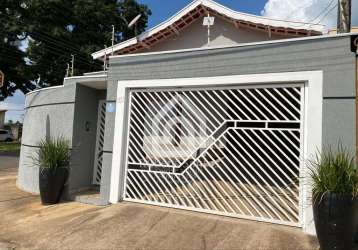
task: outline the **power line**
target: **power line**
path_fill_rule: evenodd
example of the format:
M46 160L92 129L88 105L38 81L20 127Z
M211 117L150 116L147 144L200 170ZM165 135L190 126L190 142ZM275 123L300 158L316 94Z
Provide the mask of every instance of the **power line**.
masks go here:
M309 21L313 23L316 19L317 19L323 14L327 11L332 4L333 3L337 0L331 0L329 4L325 7L323 11L311 21ZM337 4L333 7L334 9L337 5ZM330 9L328 13L331 11Z
M62 47L52 47L54 46L47 44L49 43L44 43L42 44L46 47L42 48L44 49L48 52L56 55L63 56L64 56L64 52L68 52L70 56L70 54L76 54L77 57L79 55L70 51L65 51L60 48ZM98 62L94 61L92 61L93 63L92 65L90 60L81 59L83 58L79 56L77 59L77 60L83 64L93 67L95 67L97 64L97 67L100 67L100 65Z
M2 58L6 58L12 61L17 61L20 59L13 55L7 54L1 54L0 52L0 54ZM64 54L60 52L57 52L53 50L49 50L48 48L43 48L45 49L51 54L58 56L64 56ZM52 70L48 67L44 66L40 66L35 63L33 66L40 70ZM94 65L88 64L90 63L85 63L80 61L79 64L85 64L91 67L92 69L99 70L101 67Z
M339 5L337 4L335 5L321 18L316 24L318 24L322 22L334 9Z
M33 33L38 36L40 37L40 39L45 41L49 43L51 43L55 46L61 45L61 47L62 47L68 50L68 51L72 51L72 53L78 53L80 57L80 53L81 54L85 55L85 53L78 49L76 49L71 46L69 46L63 43L59 42L57 38L51 37L51 36L44 33L44 35L40 35L42 34L37 32L30 32L30 37L31 35L31 33ZM86 62L89 59L85 58L87 57L81 56L82 58L86 59Z
M77 55L77 60L81 63L87 65L88 65L93 68L96 68L96 64L99 68L101 64L95 60L90 60L85 56L80 55L83 54L83 55L87 54L78 49L74 48L75 46L74 45L67 42L68 41L64 42L63 38L55 38L45 32L41 31L34 31L30 32L30 37L32 32L33 35L34 33L34 37L38 37L40 41L44 42L45 43L47 47L54 49L54 47L47 44L49 43L53 44L56 47L60 47L61 44L61 49L66 49L69 53L73 53ZM66 8L62 8L66 10L65 14L59 6L55 5L55 6L58 10L64 14L63 17L69 12L66 11L71 11L73 10ZM12 20L16 22L25 24L25 22L19 19L14 19ZM11 18L13 17L11 16L6 13L1 13L3 14ZM68 19L63 18L63 20L68 21L69 23L73 22ZM56 48L57 52L59 49ZM67 6L63 6L61 7L65 7ZM112 39L113 41L113 36Z
M326 15L324 17L328 16L327 15L327 13L325 13L336 0L331 0L328 4L319 14L309 21L307 22L310 23L311 23L309 27L312 27L310 26L320 24L320 22L324 19L320 19L320 21L316 23L313 22L322 16L322 15ZM294 27L297 28L304 26L304 24L300 24L300 25ZM327 12L330 13L332 10L331 9ZM334 8L338 5L336 4L333 8Z
M96 65L97 65L99 68L101 64L100 63L95 61L96 60L90 60L86 57L85 56L81 56L81 54L85 55L86 54L81 51L65 46L58 46L58 42L54 39L51 37L44 37L40 35L39 34L40 39L41 40L36 42L42 42L45 46L49 47L44 49L48 50L46 51L53 52L47 48L53 49L57 51L61 51L59 55L64 55L62 54L67 51L62 50L65 49L69 52L68 53L76 54L78 57L78 60L84 64L91 66ZM14 51L20 54L23 52L18 51ZM80 54L78 54L76 53L80 52Z
M67 14L72 11L71 9L66 7L67 6L62 6L61 5L62 9L57 5L56 4L53 6L51 7L56 7L61 13L62 14L61 17L57 17L64 21L66 21L70 26L73 20L71 20L67 18L65 18L66 14ZM64 38L56 38L57 40L61 40L63 44L68 44L66 45L71 47L76 45L69 43L67 42L69 41L62 39ZM24 24L26 24L26 22L19 19L12 20L18 22L20 22ZM9 17L13 17L6 13L5 13L1 13ZM47 34L45 32L41 32L45 35ZM42 31L37 31L40 32Z
M59 56L65 56L64 51L62 50L58 47L53 47L48 44L45 43L44 46L46 47L42 48L48 52L48 53ZM80 64L83 64L89 66L96 69L101 67L98 62L92 61L95 63L93 64L92 64L88 61L86 61L82 59L78 58L78 62L79 60ZM12 55L11 55L13 59L18 59L16 56ZM19 54L22 52L16 51L12 51ZM25 56L21 58L29 58Z
M29 33L39 34L38 35L40 36L44 36L45 35L52 38L52 39L56 39L56 41L57 43L59 38L54 38L44 32L38 31L33 31ZM26 24L25 22L19 19L14 19L16 20L12 20L18 23L19 24ZM11 18L12 16L9 15L5 13L3 13L1 14ZM68 43L67 47L68 46L72 47L75 45L71 44Z
M82 57L82 61L87 62L91 62L89 59L84 56L81 56L82 53L84 55L85 53L79 50L65 46L60 43L53 38L47 38L43 36L41 37L40 35L40 41L36 41L39 42L43 42L47 46L51 48L65 49L70 53L74 53L80 57L81 59ZM92 61L96 64L100 64L98 62L94 61ZM31 37L31 32L30 35ZM64 50L63 52L65 52ZM53 45L50 45L51 44Z
M83 58L87 61L88 61L88 59L82 56L79 55L82 54L86 54L84 53L78 49L75 49L73 44L70 45L69 43L66 44L57 40L60 40L57 38L55 38L48 34L44 32L38 31L33 31L31 32L30 33L30 37L32 32L35 36L35 37L37 36L42 40L46 41L55 45L56 46L59 44L64 48L68 49L70 52L70 50L75 53L79 53L78 57L79 56ZM18 19L14 20L14 21L18 23L25 24L25 22ZM4 15L11 17L11 16L5 13L1 13ZM98 62L93 61L96 63Z

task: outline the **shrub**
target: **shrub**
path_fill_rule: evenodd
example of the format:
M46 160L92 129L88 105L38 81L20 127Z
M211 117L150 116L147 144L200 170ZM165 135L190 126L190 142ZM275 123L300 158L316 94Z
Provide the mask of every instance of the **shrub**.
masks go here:
M48 169L55 172L59 168L68 168L69 164L70 156L69 142L61 136L57 138L51 138L47 140L42 140L38 143L39 149L38 153L34 159L36 165L40 166L40 170L44 169Z
M358 176L355 161L355 157L345 148L339 144L336 150L332 150L332 147L326 147L323 151L316 154L315 159L311 163L309 168L310 176L312 179L313 190L312 188L313 203L318 199L322 199L325 194L329 193L333 193L341 195L352 195L354 198L358 193Z

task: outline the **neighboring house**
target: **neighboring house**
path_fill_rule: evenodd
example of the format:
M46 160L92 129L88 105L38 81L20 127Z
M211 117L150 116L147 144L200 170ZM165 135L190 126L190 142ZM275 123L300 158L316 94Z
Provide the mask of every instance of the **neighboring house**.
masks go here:
M8 110L0 110L0 129L3 129L4 127L5 119L5 115L7 111Z
M17 141L21 140L22 132L22 125L21 123L17 121L16 123L8 124L7 124L3 127L9 131L11 131L12 136L13 134L13 138L16 142Z
M16 123L10 126L11 131L14 137L14 140L19 141L21 141L22 133L22 127L23 127L21 123L20 122L16 122Z
M340 141L352 150L356 149L356 120L357 36L353 34L321 36L322 27L314 24L281 21L237 12L209 0L197 0L163 23L134 38L93 54L94 59L109 60L108 71L91 73L81 76L65 78L64 85L30 92L26 96L24 124L17 186L29 192L38 192L38 169L32 166L30 155L34 153L39 139L54 136L65 136L70 140L72 150L71 171L66 192L67 198L75 198L77 192L96 184L100 186L99 200L93 201L98 204L116 203L123 200L301 227L305 232L314 234L306 160L324 145ZM209 15L215 17L215 24L211 28L210 44L208 44L207 27L202 26L203 18Z

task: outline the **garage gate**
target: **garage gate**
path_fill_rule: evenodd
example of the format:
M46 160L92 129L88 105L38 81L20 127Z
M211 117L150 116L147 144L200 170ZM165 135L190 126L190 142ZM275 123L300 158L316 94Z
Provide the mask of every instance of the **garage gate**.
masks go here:
M129 118L127 143L124 200L143 203L184 209L295 226L301 226L301 196L300 173L303 151L304 85L294 84L233 86L204 88L132 89L129 94Z

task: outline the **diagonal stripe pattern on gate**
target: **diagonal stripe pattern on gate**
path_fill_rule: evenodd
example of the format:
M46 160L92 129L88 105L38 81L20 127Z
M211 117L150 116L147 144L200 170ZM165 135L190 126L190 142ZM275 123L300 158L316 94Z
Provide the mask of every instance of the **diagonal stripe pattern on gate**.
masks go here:
M124 194L125 200L225 215L297 226L300 224L300 170L302 162L302 130L304 90L302 84L289 84L277 86L267 87L263 86L229 87L210 89L151 89L130 91L128 142L126 161L126 173Z
M105 101L101 101L99 102L98 111L97 131L96 140L95 156L94 163L94 170L92 183L96 185L100 185L101 183L102 170L103 156L104 139L105 133L105 125L106 107L106 103Z

